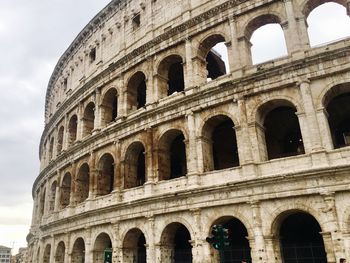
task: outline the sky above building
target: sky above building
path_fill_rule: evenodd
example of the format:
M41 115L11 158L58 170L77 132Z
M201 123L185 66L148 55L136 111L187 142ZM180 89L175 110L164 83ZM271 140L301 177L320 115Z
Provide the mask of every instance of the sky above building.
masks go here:
M39 171L39 163L38 150L40 137L44 127L44 107L46 88L51 74L59 58L80 31L110 0L52 0L48 1L38 0L0 0L0 48L1 52L0 73L0 168L0 245L14 246L15 251L21 246L26 246L25 238L30 226L32 211L31 187ZM333 3L320 6L317 11L311 13L308 22L310 34L310 41L313 46L345 37L350 35L350 18L345 16L345 8ZM286 54L284 40L279 27L268 25L253 34L251 41L253 45L254 62L259 62Z

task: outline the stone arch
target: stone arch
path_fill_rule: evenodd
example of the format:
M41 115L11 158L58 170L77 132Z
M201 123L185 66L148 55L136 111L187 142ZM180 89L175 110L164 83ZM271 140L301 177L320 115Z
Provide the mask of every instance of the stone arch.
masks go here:
M324 243L321 233L322 231L322 227L316 217L312 214L302 209L293 209L289 210L286 210L281 213L274 219L271 230L273 239L274 250L277 254L275 255L284 261L288 259L288 262L295 263L302 257L311 262L327 263L327 258Z
M201 40L198 49L197 53L198 59L198 65L196 74L200 74L203 84L207 80L213 80L219 77L228 73L230 69L227 69L225 64L220 54L213 48L220 43L225 43L228 38L222 33L213 32L209 35L205 36L205 38ZM227 47L225 45L225 50L227 54Z
M75 180L75 200L78 204L84 201L88 198L89 193L90 175L90 169L88 164L87 163L83 163L79 168Z
M301 5L301 9L303 14L306 19L312 11L319 6L325 3L332 2L339 4L345 7L345 8L349 8L347 6L347 1L345 0L305 0Z
M286 33L282 25L283 21L280 14L276 13L269 12L271 13L262 13L256 16L247 23L244 28L244 39L240 39L243 41L246 41L245 46L246 51L241 51L246 53L250 59L249 63L259 63L282 56L288 54L286 42ZM259 30L268 25L278 25L277 27L273 27L272 31L273 30L277 30L278 34L284 43L284 50L282 50L280 54L276 54L273 56L268 56L265 58L260 60L256 58L254 51L256 46L253 47L251 41L253 41L252 37L254 33ZM259 42L255 45L259 46Z
M60 203L61 208L64 208L69 205L70 201L71 192L72 182L72 177L70 173L68 171L63 177L61 184Z
M175 262L173 263L182 262L192 262L193 258L192 253L192 241L191 234L187 227L183 224L178 222L173 222L165 226L163 230L160 238L161 256L161 262Z
M77 115L74 114L70 119L68 125L68 145L71 146L77 139L77 130L78 120Z
M126 262L131 262L146 263L146 257L147 259L146 250L146 238L143 232L138 228L133 228L129 230L128 230L123 239L123 261Z
M50 194L49 207L49 211L52 212L54 211L55 206L56 194L56 190L58 186L58 184L56 180L51 184L50 190Z
M51 244L47 244L45 247L43 255L43 261L41 262L46 263L50 263L51 251Z
M220 115L211 116L211 118L207 119L202 128L202 132L201 137L202 138L203 158L204 171L218 170L232 167L239 166L239 162L238 149L236 135L234 128L235 124L229 116L220 114Z
M212 224L208 230L209 237L212 233L210 232L214 225L220 225L224 228L228 230L228 237L229 245L225 247L225 254L229 258L235 262L251 262L252 259L250 246L249 242L249 238L248 230L243 221L233 216L223 216L216 219ZM215 253L215 251L211 250Z
M273 13L264 13L257 16L256 16L249 21L248 22L244 27L244 36L249 40L251 37L254 31L258 29L260 27L264 25L272 23L281 24L283 20L282 19L280 15L281 14Z
M114 189L115 171L115 163L113 155L109 153L104 153L99 160L98 165L97 190L96 194L99 196L110 194L113 190Z
M57 246L56 249L54 262L57 263L64 263L65 261L65 256L66 250L65 243L62 241L60 241Z
M94 242L93 255L93 262L100 263L104 263L104 252L107 251L112 252L112 240L109 234L102 232L96 238Z
M147 92L146 78L145 74L141 71L138 71L132 75L128 80L127 85L127 111L130 112L141 108L145 106L146 104L146 90Z
M110 88L103 94L102 98L101 107L101 122L102 128L110 123L115 121L115 119L118 115L118 92L116 88Z
M297 109L291 101L284 99L274 99L260 105L256 112L256 119L259 149L263 160L292 156L306 153L305 152L301 131L298 118L296 115Z
M350 82L346 82L332 87L332 88L327 90L322 99L322 103L326 110L328 119L328 124L332 139L334 148L339 148L344 147L350 145L350 106L349 108L350 100Z
M94 102L89 102L86 106L84 110L83 119L83 137L85 137L92 134L94 128L95 114L95 106Z
M145 147L143 143L139 141L130 144L127 148L124 159L124 189L131 188L143 185L146 181L147 176L146 173L146 168Z
M171 54L161 60L157 68L158 89L159 97L162 98L172 94L175 92L179 92L184 91L185 87L184 78L184 72L183 65L184 59L180 55L176 54Z
M170 129L163 133L160 137L158 141L158 170L159 180L165 180L177 178L183 176L187 174L187 162L186 151L185 136L182 130L176 129Z
M64 126L60 126L59 131L58 129L57 142L57 154L61 153L63 147L64 135Z
M75 239L75 240L72 247L71 259L71 263L80 263L85 262L85 242L83 238L81 237L79 237Z

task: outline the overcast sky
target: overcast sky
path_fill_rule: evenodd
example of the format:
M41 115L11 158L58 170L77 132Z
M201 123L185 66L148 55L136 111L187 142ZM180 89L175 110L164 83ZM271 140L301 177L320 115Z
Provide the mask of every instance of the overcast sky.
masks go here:
M20 246L26 246L25 238L29 229L32 212L32 205L31 190L33 182L39 171L38 149L39 141L43 128L43 123L45 94L49 78L59 58L82 28L87 24L90 19L110 1L104 0L0 0L0 49L1 53L0 72L0 168L0 245L12 246L14 241L15 251ZM335 4L325 4L321 11L325 14L317 17L319 27L312 29L318 37L312 39L314 45L332 39L337 39L350 34L350 19L345 17L345 8L334 8ZM266 27L265 33L259 36L257 31L253 36L252 40L253 44L262 37L271 41L262 45L260 50L253 50L256 54L255 62L266 59L263 55L276 56L283 55L283 38L277 48L273 28ZM340 19L343 14L344 19Z

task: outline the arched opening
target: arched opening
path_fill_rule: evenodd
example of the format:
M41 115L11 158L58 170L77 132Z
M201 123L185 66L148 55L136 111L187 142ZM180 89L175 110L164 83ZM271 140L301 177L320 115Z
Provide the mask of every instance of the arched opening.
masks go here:
M158 70L158 85L160 97L164 97L172 94L178 92L184 91L184 80L183 61L181 57L177 55L172 55L165 58L160 64Z
M298 119L296 115L296 108L289 102L282 100L275 100L267 103L260 108L258 113L259 113L264 129L263 135L261 129L258 133L259 138L265 138L265 142L268 160L273 159L305 154L303 142Z
M105 126L112 122L114 122L117 116L118 112L118 94L116 89L112 88L106 92L102 101L101 108L102 114L102 126Z
M123 258L124 262L146 263L146 240L144 235L140 229L136 228L135 228L128 231L123 242Z
M225 38L221 35L215 34L208 37L203 41L199 47L199 51L198 53L200 61L205 62L205 65L201 66L199 72L198 72L202 77L208 81L213 80L223 75L227 74L229 72L228 59L227 49L225 45Z
M252 59L253 64L255 64L274 59L280 57L288 55L283 29L282 29L280 20L277 16L271 15L262 15L252 20L248 25L245 33L246 39L249 39L250 43L247 43L247 47L250 47L250 51Z
M75 115L73 115L70 119L68 126L68 144L71 145L76 141L77 137L77 116Z
M136 187L140 186L144 184L146 180L145 159L145 148L141 142L135 142L130 145L126 151L125 162L124 184L124 188L129 188Z
M219 115L209 119L204 125L202 134L203 138L202 143L203 143L204 171L217 170L224 169L232 167L239 166L239 160L237 143L236 138L236 134L234 128L234 124L232 120L228 117L223 115Z
M324 246L323 239L320 233L322 231L316 219L307 213L301 212L295 212L286 216L281 223L279 231L281 254L283 262L290 263L310 263L308 262L326 263L327 259Z
M111 239L108 234L104 233L100 233L96 239L94 246L93 255L93 262L96 263L102 263L106 262L104 258L105 251L112 251L112 243Z
M51 247L51 245L49 244L47 245L46 246L44 252L43 259L43 263L50 263Z
M61 241L57 246L56 252L55 255L55 261L53 262L58 263L64 263L65 251L65 245L63 241Z
M241 221L234 217L228 216L217 219L214 223L211 228L212 229L213 225L221 225L226 229L228 229L229 245L225 247L225 262L231 262L238 263L245 262L250 263L252 262L250 244L249 245L248 234L247 229ZM213 252L218 256L217 250L214 250L212 247Z
M97 181L97 195L100 196L109 194L113 191L114 185L114 159L112 155L107 153L102 156L99 162L99 171Z
M89 183L90 179L89 168L88 164L84 163L80 168L78 173L76 177L75 184L76 188L75 191L76 203L81 203L87 199L89 194Z
M71 263L85 263L85 244L83 239L82 238L78 238L74 243L71 256Z
M315 46L324 44L344 38L350 36L350 18L347 14L346 7L346 1L331 1L334 3L323 3L327 1L309 1L313 3L307 7L312 10L307 17L308 33L311 46ZM322 5L315 6L320 3ZM342 4L340 4L334 2L338 2ZM309 10L305 11L309 13ZM340 5L343 4L344 6Z
M54 138L51 138L50 142L49 153L49 160L50 162L53 158L54 143Z
M50 212L54 211L55 206L56 194L57 185L57 181L54 181L51 186L50 193L49 210Z
M57 142L57 154L61 153L63 146L64 127L62 125L59 129L58 133Z
M41 192L40 200L40 204L39 209L40 209L39 211L40 217L44 215L45 207L45 202L46 192L44 188L42 194Z
M325 98L325 102L326 110L328 114L328 118L329 126L332 137L334 148L339 148L344 147L350 145L350 83L334 86L326 95Z
M84 111L83 124L83 137L85 137L92 134L93 129L94 129L95 111L95 105L93 102L89 102Z
M183 224L177 223L170 223L164 230L161 237L161 256L162 262L167 263L192 263L192 253L191 236L187 228Z
M136 72L130 79L127 86L127 102L128 112L131 112L135 110L145 106L146 104L146 78L143 72Z
M161 180L167 180L177 178L186 175L187 171L186 146L184 141L185 139L183 133L179 130L170 130L164 134L160 140L159 145L159 151L158 156L159 160L158 164L159 178Z
M66 173L63 178L61 186L61 191L60 202L61 208L64 208L69 205L70 201L71 189L71 175L70 173Z

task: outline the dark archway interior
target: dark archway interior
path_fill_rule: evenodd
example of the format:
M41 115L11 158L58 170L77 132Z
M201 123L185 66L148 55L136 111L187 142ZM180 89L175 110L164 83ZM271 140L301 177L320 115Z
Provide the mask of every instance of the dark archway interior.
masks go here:
M93 255L93 262L96 263L103 263L105 262L104 255L104 251L107 250L112 250L112 242L108 234L104 233L101 233L96 239L94 246Z
M106 125L114 121L117 116L118 112L118 97L117 90L113 88L109 90L108 90L105 95L102 102L103 110L103 124L101 125Z
M146 242L145 237L143 233L142 232L138 239L137 246L137 263L146 263Z
M175 233L174 240L174 262L177 263L192 263L192 247L190 243L191 237L189 232L185 226L181 225L180 225L176 231Z
M69 122L68 130L69 132L69 145L70 145L74 142L76 141L77 137L77 116L75 115L73 116L72 116Z
M75 242L73 248L71 256L71 263L85 263L85 244L83 239L82 238L78 238Z
M186 149L184 141L184 137L183 134L179 134L181 135L176 136L172 142L171 144L170 151L170 179L178 178L179 177L186 175L187 171L186 156Z
M89 184L90 178L89 171L89 167L86 163L84 164L83 164L79 170L79 172L76 179L76 193L75 191L76 198L76 202L79 203L83 202L84 201L88 198L89 192Z
M65 174L63 180L62 179L61 191L61 195L60 200L61 208L64 208L69 205L70 201L71 189L71 177L70 173L66 173L68 174Z
M326 263L327 260L322 237L320 233L321 229L317 221L309 214L298 212L287 217L282 223L280 230L280 242L282 247L281 251L283 260L284 263Z
M225 247L225 263L239 263L243 262L252 263L251 255L251 251L248 239L248 233L246 228L241 221L235 218L229 218L225 220L219 220L223 222L217 222L221 223L224 228L228 229L229 242L229 246Z
M84 127L83 135L84 137L90 134L92 134L93 129L94 129L95 111L95 107L94 103L90 102L86 107L84 113L84 124L83 129Z
M137 109L141 108L141 107L145 106L146 102L146 83L144 78L140 83L137 88Z
M221 58L221 57L217 52L212 49L213 50L210 50L206 58L208 75L207 76L207 77L212 79L213 80L217 78L226 74L226 69L224 61Z
M112 117L111 121L114 121L117 117L118 111L117 113L118 107L118 100L117 96L114 96L112 100L112 105L111 103L112 110L112 114L111 118Z
M65 127L60 127L58 134L57 145L57 154L59 154L62 150L63 144L64 128Z
M212 134L213 152L214 170L218 170L227 168L232 167L239 166L239 162L238 151L237 147L236 136L234 128L234 124L231 119L227 119L217 125L214 130Z
M350 145L350 93L345 93L338 96L331 100L327 107L327 111L329 115L328 119L333 141L334 148L338 148Z
M282 106L274 109L269 112L265 118L264 125L265 129L265 133L266 145L268 155L268 159L272 159L304 154L304 147L299 124L297 116L295 114L295 109L290 107Z
M145 165L145 156L144 151L141 150L138 155L137 166L137 185L140 186L144 184L146 180Z
M175 92L179 92L184 91L184 77L182 61L178 61L170 65L168 75L168 95L170 95L174 93Z
M106 195L112 192L114 188L114 161L113 157L109 154L105 154L101 159L99 165L99 173L97 195L101 196L102 195Z

